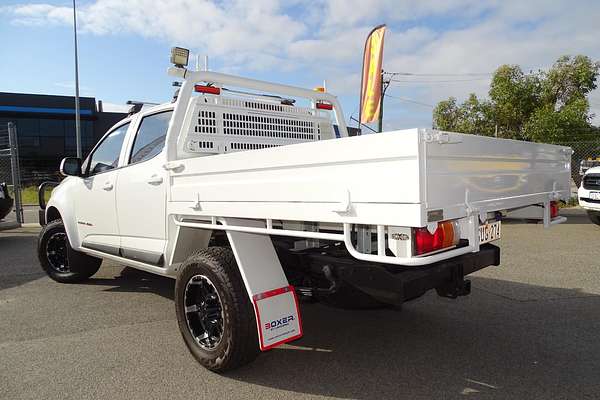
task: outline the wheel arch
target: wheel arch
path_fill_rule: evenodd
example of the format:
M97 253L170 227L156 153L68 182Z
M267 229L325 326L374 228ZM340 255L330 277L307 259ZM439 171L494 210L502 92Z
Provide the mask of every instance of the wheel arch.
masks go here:
M75 205L71 196L68 195L66 186L62 184L55 188L50 199L47 204L45 214L47 224L48 223L57 219L62 219L71 247L77 250L81 248L81 241L79 235L75 210Z
M46 211L46 223L52 222L53 221L62 218L60 213L57 208L52 206L53 207L48 207Z

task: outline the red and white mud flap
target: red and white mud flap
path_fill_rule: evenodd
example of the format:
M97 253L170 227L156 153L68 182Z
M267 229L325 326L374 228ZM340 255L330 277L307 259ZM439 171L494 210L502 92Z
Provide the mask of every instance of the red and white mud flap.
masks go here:
M260 349L265 351L274 347L297 339L302 336L302 326L297 297L292 285L254 295L253 300L256 314L259 333Z
M260 350L265 351L278 345L300 338L302 334L301 319L296 295L294 289L288 282L278 258L271 239L268 235L231 231L227 231L227 235L248 294L253 304L256 318ZM264 228L264 222L254 220L227 218L220 218L219 222L224 225L231 225Z

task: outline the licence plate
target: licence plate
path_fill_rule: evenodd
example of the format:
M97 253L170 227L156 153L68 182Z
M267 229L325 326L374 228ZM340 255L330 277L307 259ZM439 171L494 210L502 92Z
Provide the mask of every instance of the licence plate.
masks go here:
M479 234L480 244L487 243L501 238L501 221L495 221L493 222L487 222L479 227Z
M595 200L600 200L600 192L590 192L589 197L590 199Z

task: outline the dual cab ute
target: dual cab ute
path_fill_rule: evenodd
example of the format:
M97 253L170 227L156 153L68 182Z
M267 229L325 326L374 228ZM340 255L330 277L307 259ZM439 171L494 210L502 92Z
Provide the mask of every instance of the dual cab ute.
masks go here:
M346 308L396 307L434 288L439 295L453 298L470 293L468 274L500 262L499 247L489 243L501 237L501 219L511 215L542 220L546 227L565 220L556 213L555 201L569 197L570 148L425 129L413 129L349 137L338 98L328 93L204 71L190 71L177 64L168 74L183 81L174 101L136 113L113 126L85 159L65 158L59 170L68 177L55 188L47 205L38 249L41 265L51 278L60 282L78 282L95 274L103 259L176 279L175 310L183 339L195 358L210 370L223 371L248 363L262 351L302 336L302 325L298 297Z

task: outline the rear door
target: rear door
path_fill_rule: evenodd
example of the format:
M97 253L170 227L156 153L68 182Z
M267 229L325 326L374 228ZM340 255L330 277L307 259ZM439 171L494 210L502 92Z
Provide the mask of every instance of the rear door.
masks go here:
M115 202L120 162L126 135L131 123L125 123L113 129L105 135L89 156L84 165L84 177L78 182L79 186L75 200L78 230L84 247L115 255L119 254L120 241Z
M164 147L167 130L172 116L172 108L142 115L135 134L129 143L126 155L125 165L120 171L117 187L117 213L121 239L121 251L123 257L162 267L164 261L163 257L166 241L166 189L168 182L167 171L162 167L165 163Z

